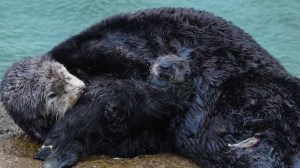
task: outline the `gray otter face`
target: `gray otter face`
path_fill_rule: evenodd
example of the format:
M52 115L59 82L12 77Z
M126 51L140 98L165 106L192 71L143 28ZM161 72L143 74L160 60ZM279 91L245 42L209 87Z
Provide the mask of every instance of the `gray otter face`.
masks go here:
M6 72L1 85L1 99L8 111L13 117L16 120L21 120L27 118L44 118L48 120L49 116L54 117L57 119L63 116L66 111L73 106L82 94L85 88L85 84L80 80L68 72L63 65L46 57L36 57L23 60L15 64Z
M50 80L44 84L46 85L45 86L44 91L45 91L44 95L45 108L48 114L52 113L59 117L62 117L66 111L70 108L74 106L77 101L83 93L85 89L85 86L84 82L80 80L76 77L68 72L65 67L61 64L53 61L51 63L50 61L44 63L44 67L48 67L48 74L46 74L46 80Z
M151 82L155 84L163 86L167 83L182 83L187 80L187 78L190 74L191 69L187 61L183 60L183 59L176 55L165 55L167 56L162 56L158 57L151 68L150 72L151 78L152 76Z

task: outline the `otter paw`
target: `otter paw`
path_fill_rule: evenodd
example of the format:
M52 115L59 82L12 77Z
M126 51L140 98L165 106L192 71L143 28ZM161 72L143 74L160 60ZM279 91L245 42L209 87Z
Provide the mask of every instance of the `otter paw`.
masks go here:
M43 161L53 152L53 148L50 144L50 146L45 146L43 145L33 157L33 158L37 160L41 160Z
M77 162L79 158L80 157L76 154L62 154L62 155L54 157L55 156L50 156L45 162L44 160L43 167L46 168L66 168L73 167Z

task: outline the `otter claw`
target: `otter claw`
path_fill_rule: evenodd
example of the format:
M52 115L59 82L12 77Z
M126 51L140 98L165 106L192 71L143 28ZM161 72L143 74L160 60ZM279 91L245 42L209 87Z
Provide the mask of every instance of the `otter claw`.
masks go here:
M228 144L229 147L244 148L254 147L255 146L259 143L260 139L259 139L255 137L250 137L252 138L249 138L238 143L234 144Z
M45 146L44 144L39 150L33 157L33 158L37 160L41 160L44 161L53 151L53 145Z
M53 152L53 145L42 145L41 149L48 148Z

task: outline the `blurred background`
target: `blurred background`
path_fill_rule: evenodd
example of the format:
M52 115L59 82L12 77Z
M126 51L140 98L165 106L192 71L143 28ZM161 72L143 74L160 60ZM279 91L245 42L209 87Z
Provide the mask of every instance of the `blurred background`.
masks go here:
M0 80L5 70L15 62L25 57L43 54L59 43L83 30L89 26L107 17L118 13L156 7L187 7L209 11L226 19L232 22L250 34L265 48L278 59L285 66L288 71L300 78L300 0L289 0L285 1L279 0L266 1L256 0L241 1L233 0L228 0L224 1L220 0L125 0L23 0L1 0L0 5Z

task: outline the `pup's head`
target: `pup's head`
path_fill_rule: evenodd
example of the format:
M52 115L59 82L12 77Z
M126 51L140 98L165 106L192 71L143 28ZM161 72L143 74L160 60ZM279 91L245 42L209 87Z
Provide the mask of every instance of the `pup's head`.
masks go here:
M51 117L59 118L63 116L65 112L75 104L85 89L85 84L80 80L68 72L63 65L47 57L36 57L32 58L28 58L13 65L6 73L1 84L0 92L2 101L9 113L17 123L22 120L39 119L43 119L47 120Z

